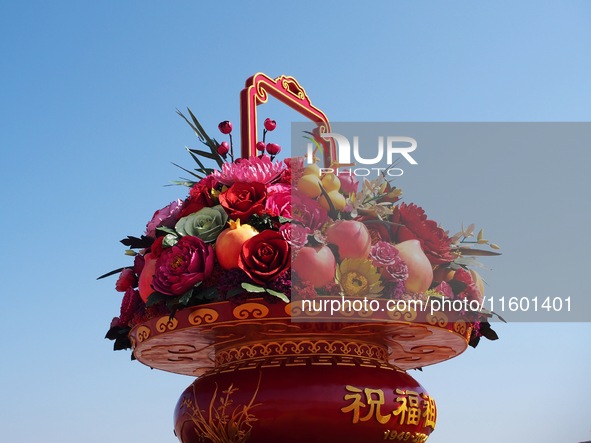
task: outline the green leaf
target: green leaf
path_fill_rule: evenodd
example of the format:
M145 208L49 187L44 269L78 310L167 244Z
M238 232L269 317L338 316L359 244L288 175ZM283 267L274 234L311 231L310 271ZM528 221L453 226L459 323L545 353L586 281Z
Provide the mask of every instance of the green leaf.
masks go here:
M146 302L146 307L149 307L161 302L166 299L170 297L166 295L155 291L149 296Z
M502 253L491 251L478 249L474 249L470 247L459 247L458 250L460 252L464 255L477 256L497 256L502 255Z
M98 277L97 280L105 278L115 274L119 273L123 270L131 267L121 267L123 268L119 268L104 274Z
M196 173L181 166L173 162L171 162L173 165L179 168L197 178L198 178L200 181L203 177Z
M166 186L182 186L189 187L189 188L193 187L196 182L185 179L181 180L183 181L176 181L178 180L171 181L171 183L167 185L163 185Z
M179 305L179 299L183 296L177 296L173 297L168 297L165 304L167 309L171 312L171 315L174 315Z
M280 292L269 289L266 289L266 292L280 299L286 303L289 303L290 301L288 297L284 294Z
M171 247L175 246L178 242L179 237L175 234L167 234L164 238L162 242L163 247Z
M233 297L243 293L244 291L245 290L241 287L234 287L227 291L226 297Z
M261 293L266 292L265 288L251 284L247 283L242 283L241 285L243 289L249 292L254 293Z
M219 294L217 287L210 287L202 290L196 293L195 297L200 300L210 301L215 299Z
M193 149L189 149L190 152L201 156L204 157L214 160L218 157L218 154L212 154L212 153L200 150Z
M189 302L190 301L193 294L193 290L191 289L184 294L179 297L178 302L180 304L184 306L186 306Z
M178 236L177 232L174 229L163 226L159 226L161 227L157 227L156 230L159 231L177 236Z
M280 216L279 215L278 219L281 224L292 222L292 219L286 217Z
M182 113L177 109L177 114L182 117L185 121L193 130L199 139L202 143L209 147L211 153L207 153L206 157L210 158L216 162L220 169L224 162L217 152L217 148L219 144L215 139L210 138L198 120L189 108L186 108L190 116L191 120L190 120ZM203 168L202 164L198 163Z

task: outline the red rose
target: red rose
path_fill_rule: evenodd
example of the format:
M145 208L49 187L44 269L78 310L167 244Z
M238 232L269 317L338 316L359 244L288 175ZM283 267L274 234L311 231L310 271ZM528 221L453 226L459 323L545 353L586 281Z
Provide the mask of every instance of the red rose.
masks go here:
M453 261L450 248L451 240L447 235L444 230L439 227L436 222L428 219L422 208L415 205L402 203L396 209L392 217L392 222L396 224L392 229L392 236L396 243L400 243L407 240L416 239L420 241L421 247L432 265L444 264Z
M189 192L189 196L179 215L179 219L196 212L205 207L213 207L216 203L213 198L211 192L218 183L212 175L206 177L194 185Z
M219 201L221 205L232 220L240 219L241 223L247 223L252 214L259 214L263 212L265 207L266 190L265 185L256 182L250 183L242 183L238 182L233 184L228 190L219 196Z
M248 240L244 243L239 258L238 265L255 283L264 284L278 277L290 267L290 248L288 243L284 239L281 233L276 231L266 230L256 235Z

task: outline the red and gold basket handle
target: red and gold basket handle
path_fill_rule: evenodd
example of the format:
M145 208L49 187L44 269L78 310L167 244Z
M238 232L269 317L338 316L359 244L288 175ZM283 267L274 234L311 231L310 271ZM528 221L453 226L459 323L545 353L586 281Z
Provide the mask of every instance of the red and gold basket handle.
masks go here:
M293 77L283 75L273 79L262 73L258 73L246 80L245 88L241 92L240 98L241 106L241 154L243 158L257 155L256 144L258 140L257 106L268 101L268 95L272 96L317 124L320 134L330 132L330 125L326 116L321 110L313 106L305 91ZM330 143L323 143L326 147L324 162L327 168L331 165L333 160L337 158L335 145L331 138Z

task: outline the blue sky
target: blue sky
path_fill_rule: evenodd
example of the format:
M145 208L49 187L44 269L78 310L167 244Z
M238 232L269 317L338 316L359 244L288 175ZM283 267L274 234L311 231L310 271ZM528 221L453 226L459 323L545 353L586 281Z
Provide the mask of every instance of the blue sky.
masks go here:
M257 72L296 76L315 102L333 121L591 121L591 63L589 56L591 4L583 1L493 2L450 1L300 2L296 5L229 1L214 5L193 1L123 1L82 2L0 1L0 143L3 160L0 164L3 246L3 354L0 367L0 427L3 441L87 442L172 442L172 409L190 378L154 371L129 359L128 352L114 352L103 336L120 303L114 279L95 281L97 275L128 263L118 239L140 233L154 210L185 194L184 188L163 186L181 174L170 162L191 166L183 147L199 144L174 110L191 107L213 134L219 120L238 121L238 94L246 78ZM407 199L417 202L452 232L462 222L483 224L493 239L504 247L504 256L488 264L495 270L486 274L490 292L525 286L534 293L587 292L590 210L586 191L591 184L584 174L591 157L584 145L569 150L520 156L520 165L501 173L491 167L502 163L494 153L475 150L466 158L441 158L442 179L431 184L410 175L403 184ZM438 401L439 423L429 442L478 440L482 443L502 441L575 442L591 439L590 323L515 323L496 326L502 340L485 343L455 359L414 375ZM281 125L292 116L271 105L268 109ZM517 213L521 205L532 212Z

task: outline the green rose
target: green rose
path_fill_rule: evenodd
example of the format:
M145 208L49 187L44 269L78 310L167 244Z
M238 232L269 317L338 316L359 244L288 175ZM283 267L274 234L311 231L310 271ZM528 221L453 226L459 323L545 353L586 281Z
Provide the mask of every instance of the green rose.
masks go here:
M175 225L175 230L182 236L188 235L197 237L207 243L214 242L227 223L228 217L222 206L218 205L210 208L208 207L203 208L197 212L181 218Z

